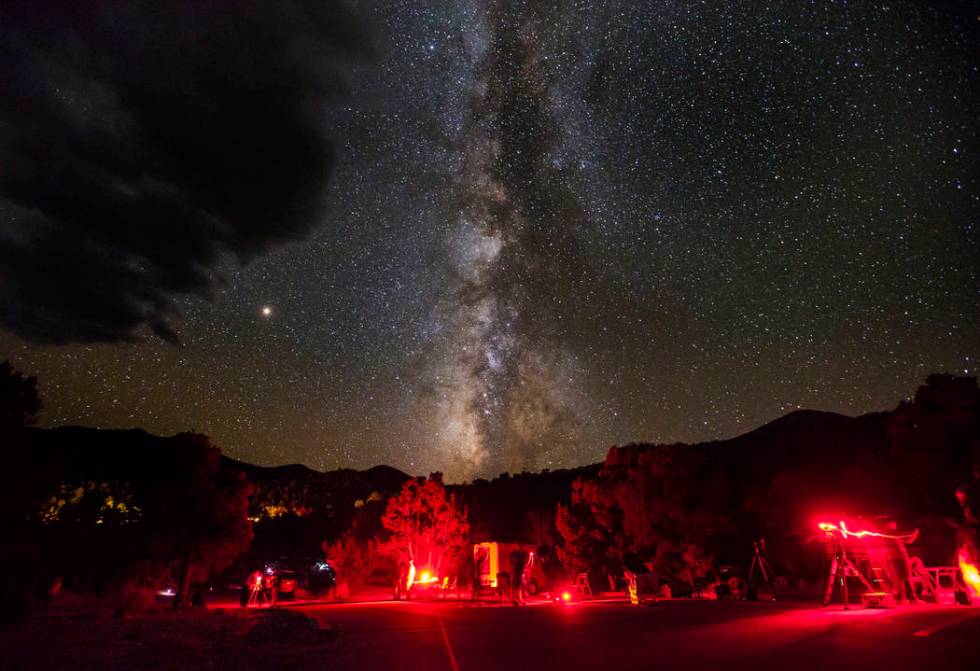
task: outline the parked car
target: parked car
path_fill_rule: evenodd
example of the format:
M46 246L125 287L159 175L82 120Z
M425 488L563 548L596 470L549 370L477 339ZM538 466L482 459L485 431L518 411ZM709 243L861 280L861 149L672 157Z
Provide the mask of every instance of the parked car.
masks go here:
M306 559L291 560L283 558L264 563L250 572L240 587L240 606L245 607L252 603L259 605L263 603L273 603L280 599L294 599L300 590L313 596L328 595L336 589L337 577L334 567L328 562L322 560Z

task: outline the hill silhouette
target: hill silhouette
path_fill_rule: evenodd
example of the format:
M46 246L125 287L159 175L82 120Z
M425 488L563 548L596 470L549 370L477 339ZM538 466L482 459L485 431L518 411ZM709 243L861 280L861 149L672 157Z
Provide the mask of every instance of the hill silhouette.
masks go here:
M66 426L51 429L27 428L28 453L37 468L66 480L124 480L136 477L153 477L161 462L163 453L171 447L177 438L157 436L140 429L98 429L75 426ZM301 464L259 466L222 455L221 460L225 468L244 473L249 481L259 486L271 483L298 482L359 497L367 496L373 491L396 491L410 476L392 467L381 465L362 471L343 469L321 472ZM162 478L166 473L156 473Z
M714 457L738 471L774 471L804 464L830 471L861 454L883 454L888 450L887 425L890 413L880 412L854 417L823 411L797 410L734 438L689 445L710 450ZM140 429L98 429L75 426L65 426L51 429L28 428L28 443L36 461L50 462L66 479L125 479L136 474L152 474L162 450L166 450L174 438L154 435ZM387 465L378 465L365 470L342 468L322 472L301 464L261 466L222 455L222 463L230 469L240 471L255 484L297 482L315 487L367 496L373 491L391 492L398 489L404 481L414 476ZM600 466L600 462L570 469L548 470L539 473L503 474L491 480L482 479L452 486L461 490L501 487L510 481L525 481L529 484L589 474Z
M785 513L779 507L828 506L949 515L959 513L951 491L969 478L971 463L980 459L980 403L975 378L934 375L917 392L915 400L902 402L894 410L851 417L831 412L796 410L734 438L689 445L636 444L610 448L605 465L627 458L630 453L647 449L693 450L703 456L706 466L723 472L741 504L773 517ZM413 475L383 464L362 471L345 468L322 472L300 464L260 466L222 456L222 466L241 473L257 487L250 506L255 520L286 516L319 516L334 520L320 531L330 535L340 532L365 502L383 500ZM166 477L158 468L175 437L158 437L141 430L101 430L78 427L28 430L30 471L44 474L47 481L122 480ZM469 509L474 530L481 536L508 540L526 536L527 513L553 511L557 503L567 503L573 480L594 478L604 464L598 463L570 469L498 476L450 486Z

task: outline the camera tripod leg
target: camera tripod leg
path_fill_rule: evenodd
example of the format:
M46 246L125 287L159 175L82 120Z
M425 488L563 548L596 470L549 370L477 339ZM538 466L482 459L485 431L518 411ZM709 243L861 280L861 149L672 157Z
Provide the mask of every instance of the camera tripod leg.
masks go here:
M761 573L770 593L770 599L773 603L776 601L775 588L772 579L773 572L767 561L764 557L759 557L759 564Z
M844 604L844 610L849 610L849 600L848 595L847 576L846 571L841 571L840 576L840 584L843 602Z
M834 586L834 582L838 579L838 561L835 557L832 561L825 590L823 602L823 606L828 606L831 600Z

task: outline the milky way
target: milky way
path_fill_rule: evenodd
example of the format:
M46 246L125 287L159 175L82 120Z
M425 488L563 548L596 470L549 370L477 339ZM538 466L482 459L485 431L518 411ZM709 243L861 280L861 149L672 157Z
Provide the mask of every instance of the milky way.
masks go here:
M553 161L559 136L539 46L544 18L525 5L489 6L486 12L487 45L472 55L477 79L470 103L459 188L461 194L459 224L450 234L455 284L442 307L446 314L439 317L449 336L438 348L436 380L440 387L439 420L445 427L440 434L440 447L450 459L459 458L464 474L510 468L539 468L554 461L566 446L580 442L582 418L591 413L578 362L566 342L569 322L589 319L575 309L576 297L590 290L589 282L581 273L583 258L576 235L586 218L573 193L561 182Z
M168 138L146 172L178 185L204 224L170 210L142 221L101 202L111 224L96 238L89 223L61 222L92 248L79 265L119 248L129 291L43 271L47 248L73 249L55 225L44 247L29 235L33 207L48 207L42 195L25 207L23 174L16 193L6 186L0 204L11 283L0 287L0 354L41 380L44 425L141 426L161 434L190 429L208 432L229 455L262 463L302 462L320 468L388 463L411 472L444 471L450 480L600 461L609 445L635 441L696 441L733 436L801 406L854 414L893 407L932 371L976 375L980 346L980 249L976 110L978 21L957 3L749 2L406 2L358 3L343 31L328 20L348 13L309 4L326 23L303 21L305 2L279 14L259 56L252 19L216 23L212 48L181 32L182 56L106 61L77 55L110 53L123 34L153 31L151 19L103 5L109 40L67 42L78 65L59 69L55 116L86 161L111 159L111 147L156 148L152 142L98 144L107 127L90 102L151 123L149 138ZM209 152L210 127L233 117L219 102L271 97L263 90L278 78L288 116L264 104L215 135L235 161L206 161L218 179L174 173L181 134ZM229 186L253 160L290 206L281 226L268 199ZM139 84L162 63L182 72L151 90L176 111L179 127L128 102L152 100ZM112 159L105 194L127 194L162 180L134 179L131 163ZM24 129L20 108L5 106L0 141L37 141L39 125ZM208 105L194 96L195 57L223 84ZM277 138L317 138L297 161L262 149ZM27 72L39 71L33 53L63 53L28 31ZM234 134L253 118L261 123L252 142L239 142ZM290 126L280 134L263 135L261 114ZM153 41L128 45L128 52L153 56ZM310 205L312 181L322 186L322 208ZM159 309L133 311L147 295ZM32 175L45 174L44 161L30 160ZM127 299L108 311L111 295Z

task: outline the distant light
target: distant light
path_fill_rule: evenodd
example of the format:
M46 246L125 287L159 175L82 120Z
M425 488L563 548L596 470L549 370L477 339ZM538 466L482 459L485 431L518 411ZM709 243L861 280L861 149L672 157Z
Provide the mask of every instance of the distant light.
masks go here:
M563 592L561 596L562 600L567 602L571 600L571 596L570 592L566 591L564 592Z
M260 314L264 317L270 317L273 311L271 306L266 305L261 307Z

